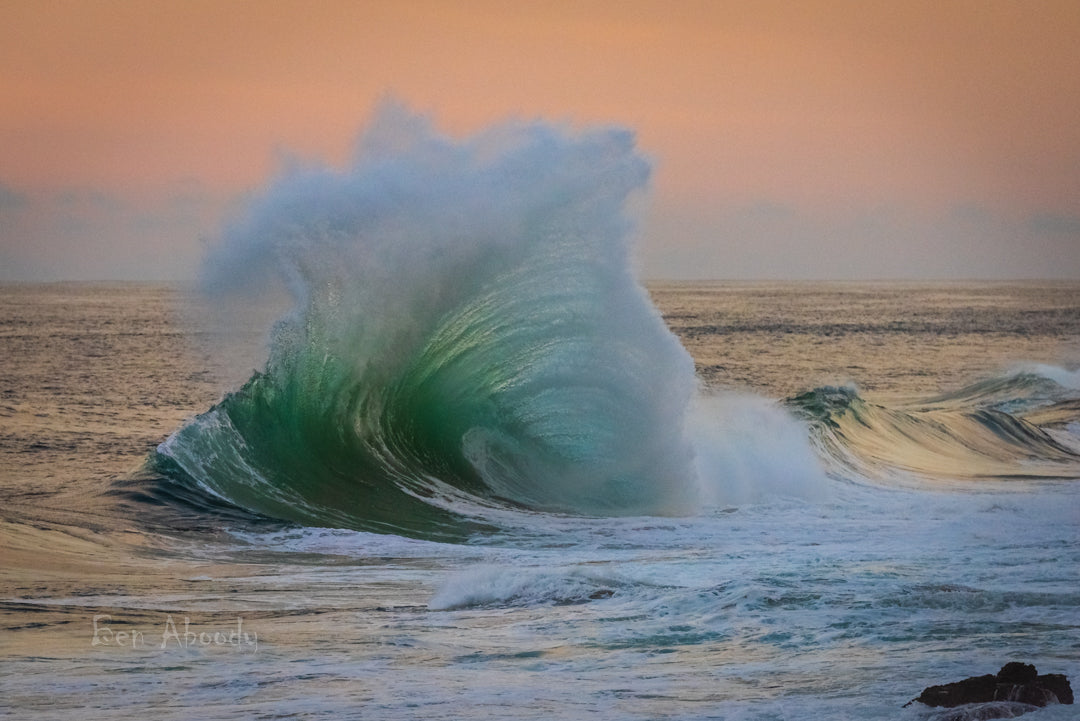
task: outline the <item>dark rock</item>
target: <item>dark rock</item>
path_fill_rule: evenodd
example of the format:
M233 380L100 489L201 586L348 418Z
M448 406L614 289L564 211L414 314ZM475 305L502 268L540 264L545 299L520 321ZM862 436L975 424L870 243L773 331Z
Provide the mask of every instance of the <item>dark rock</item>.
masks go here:
M955 707L963 705L996 702L1009 702L1036 707L1043 707L1055 703L1072 704L1074 699L1071 687L1067 678L1060 674L1038 675L1036 668L1029 664L1013 662L1007 664L995 675L978 676L947 684L928 687L910 703L919 702L932 707Z
M997 679L999 683L1026 684L1036 680L1038 673L1034 665L1017 662L1010 662L1001 668L997 675Z
M1074 699L1073 692L1066 676L1062 674L1043 674L1037 678L1038 682L1045 688L1053 692L1061 704L1074 704Z
M960 681L942 685L931 686L925 689L920 696L913 700L929 706L938 707L953 707L970 703L993 700L997 684L996 676L988 675L973 677Z
M920 703L929 706L945 706L949 708L966 704L972 704L986 700L994 700L994 693L998 687L998 677L987 674L986 676L975 676L971 678L935 686L928 686L915 700Z

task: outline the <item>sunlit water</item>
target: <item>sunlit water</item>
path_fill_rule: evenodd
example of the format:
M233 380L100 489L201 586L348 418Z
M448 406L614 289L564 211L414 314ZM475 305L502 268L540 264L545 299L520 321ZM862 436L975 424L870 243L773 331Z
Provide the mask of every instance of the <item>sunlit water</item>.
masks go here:
M1080 359L1080 286L1065 284L715 284L650 286L653 299L692 355L710 401L692 414L693 423L712 424L710 413L750 406L735 429L718 420L710 438L735 437L725 455L733 493L718 492L697 516L607 518L503 509L495 526L453 544L378 533L252 521L151 496L133 500L128 479L163 440L235 384L236 372L177 288L141 285L6 286L0 292L0 716L16 719L362 718L379 719L919 719L931 712L902 706L928 685L993 671L1013 659L1080 680L1080 474L1069 449L1080 445L1075 368ZM1042 435L1003 436L995 450L969 422L973 412L986 408L1026 419L1056 445L1047 452ZM791 431L775 414L789 415L815 453L806 459L792 441L790 457L739 463L738 448ZM841 409L821 415L809 401L780 403L817 387L846 387ZM1076 719L1075 706L1034 711L1032 720ZM964 471L971 458L993 470L992 476ZM784 482L822 473L822 485Z

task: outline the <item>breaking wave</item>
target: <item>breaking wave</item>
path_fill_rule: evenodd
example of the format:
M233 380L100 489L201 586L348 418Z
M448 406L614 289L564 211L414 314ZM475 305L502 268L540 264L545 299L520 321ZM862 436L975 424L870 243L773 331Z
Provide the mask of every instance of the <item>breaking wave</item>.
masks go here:
M587 514L681 513L692 507L695 484L693 455L684 433L685 411L696 386L691 359L667 328L634 275L629 255L626 197L644 186L650 171L626 130L606 129L577 133L542 123L502 125L460 142L441 137L422 119L390 104L381 109L348 169L296 168L276 181L227 234L207 260L207 287L221 301L278 283L290 292L294 307L273 329L266 369L162 443L152 461L156 473L190 482L248 510L301 523L428 534L458 528L463 509L490 505Z

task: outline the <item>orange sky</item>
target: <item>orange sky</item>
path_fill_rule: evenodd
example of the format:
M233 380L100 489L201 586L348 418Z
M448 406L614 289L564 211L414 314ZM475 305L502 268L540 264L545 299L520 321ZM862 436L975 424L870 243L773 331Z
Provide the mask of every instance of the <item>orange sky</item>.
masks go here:
M640 148L656 161L651 209L641 233L641 255L646 275L736 277L1080 277L1080 2L588 2L278 2L6 1L0 12L0 278L189 277L224 211L271 174L284 153L342 162L379 97L390 91L452 133L466 133L508 116L626 125L636 130Z

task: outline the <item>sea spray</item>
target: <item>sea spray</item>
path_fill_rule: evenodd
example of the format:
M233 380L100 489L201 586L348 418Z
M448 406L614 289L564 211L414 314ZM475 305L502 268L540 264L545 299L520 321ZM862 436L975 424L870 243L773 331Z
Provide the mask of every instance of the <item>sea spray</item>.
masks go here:
M488 504L587 514L686 513L697 501L692 449L684 434L685 414L696 384L691 359L665 325L633 274L628 239L627 196L645 187L650 169L626 130L604 129L577 132L543 123L507 123L458 141L440 135L423 119L390 102L378 111L348 168L296 167L279 177L251 205L207 257L206 288L221 303L281 283L293 298L292 310L273 326L266 369L210 411L186 426L160 447L157 464L251 510L304 523L428 534Z
M691 404L688 427L695 453L695 462L701 502L705 508L766 502L782 498L821 501L829 497L829 483L810 442L807 427L779 403L762 397L729 391L699 393Z

